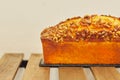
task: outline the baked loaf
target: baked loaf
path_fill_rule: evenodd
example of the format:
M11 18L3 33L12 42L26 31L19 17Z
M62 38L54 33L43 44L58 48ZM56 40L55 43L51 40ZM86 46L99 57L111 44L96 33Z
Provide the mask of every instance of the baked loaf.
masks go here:
M44 59L44 63L47 64L120 64L120 19L116 17L104 15L87 15L83 17L75 17L62 22L54 26L47 28L41 32L41 38L43 49Z

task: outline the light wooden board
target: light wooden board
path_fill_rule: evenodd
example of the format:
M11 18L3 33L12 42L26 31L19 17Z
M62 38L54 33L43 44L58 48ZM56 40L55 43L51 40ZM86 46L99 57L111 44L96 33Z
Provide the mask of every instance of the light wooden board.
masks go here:
M87 80L95 80L95 79L90 69L91 68L84 68L84 70Z
M0 60L0 80L13 80L15 76L17 70L23 58L23 54L7 54L3 55L3 56Z
M119 67L117 68L116 69L120 74L120 67Z
M83 68L79 67L60 67L59 70L59 79L62 80L87 80L85 74L83 70Z
M50 69L47 67L39 67L40 60L42 57L42 55L38 54L32 54L27 65L23 78L23 80L49 80L49 75Z
M94 75L96 80L120 80L120 73L114 68L116 67L92 67L91 69L93 73L93 75Z

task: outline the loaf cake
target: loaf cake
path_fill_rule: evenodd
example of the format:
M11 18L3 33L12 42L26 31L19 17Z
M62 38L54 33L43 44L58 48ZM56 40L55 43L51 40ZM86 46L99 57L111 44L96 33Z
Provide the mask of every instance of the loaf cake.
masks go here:
M41 32L41 36L40 38L42 42L43 49L44 63L47 64L120 64L120 19L116 17L108 15L87 15L83 17L76 17L68 19L54 26L49 27L45 29Z

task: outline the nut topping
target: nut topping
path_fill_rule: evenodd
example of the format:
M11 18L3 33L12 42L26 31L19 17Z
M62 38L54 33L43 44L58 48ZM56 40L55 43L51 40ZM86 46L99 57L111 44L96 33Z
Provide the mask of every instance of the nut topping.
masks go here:
M62 22L53 27L50 27L44 30L41 34L41 38L52 40L56 42L71 41L120 41L120 19L116 17L109 16L103 15L91 15L91 16L79 17L72 18Z

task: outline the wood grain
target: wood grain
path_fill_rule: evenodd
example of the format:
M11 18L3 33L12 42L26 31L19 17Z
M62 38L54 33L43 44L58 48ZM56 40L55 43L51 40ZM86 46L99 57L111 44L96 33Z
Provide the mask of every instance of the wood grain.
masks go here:
M79 67L60 67L59 70L59 79L62 80L87 80L85 74L83 70L83 68Z
M3 56L0 60L0 80L13 80L17 71L20 64L23 58L23 54L14 54L11 53L7 54L3 55Z
M120 80L120 73L114 68L116 67L91 67L91 69L96 80Z
M23 78L23 80L49 80L49 73L50 69L47 67L39 67L40 60L42 57L42 55L38 54L32 54L27 65Z
M95 79L90 69L91 68L84 68L84 70L87 80L95 80Z

